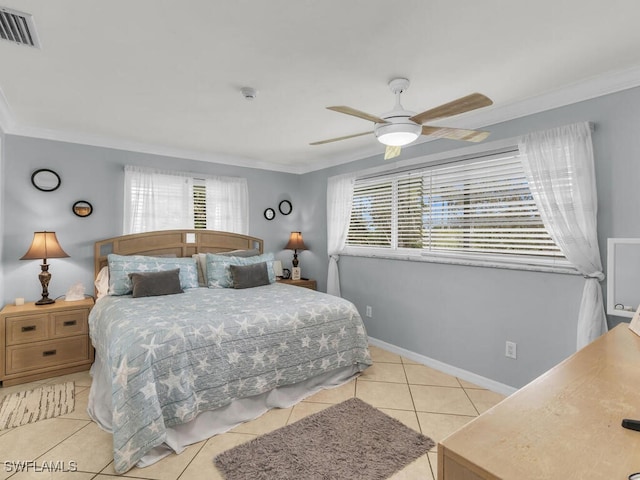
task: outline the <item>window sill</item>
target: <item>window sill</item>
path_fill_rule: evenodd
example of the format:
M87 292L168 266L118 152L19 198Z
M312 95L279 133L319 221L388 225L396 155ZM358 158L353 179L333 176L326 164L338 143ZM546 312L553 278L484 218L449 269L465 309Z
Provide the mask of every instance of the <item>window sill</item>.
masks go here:
M410 261L432 263L439 263L457 265L529 271L577 275L581 274L564 260L560 260L561 264L550 261L546 264L532 264L523 259L506 260L494 258L481 260L470 256L454 256L449 254L435 253L429 253L405 251L391 251L384 249L378 249L368 248L364 249L351 247L346 247L340 255L357 257L378 258L392 260Z

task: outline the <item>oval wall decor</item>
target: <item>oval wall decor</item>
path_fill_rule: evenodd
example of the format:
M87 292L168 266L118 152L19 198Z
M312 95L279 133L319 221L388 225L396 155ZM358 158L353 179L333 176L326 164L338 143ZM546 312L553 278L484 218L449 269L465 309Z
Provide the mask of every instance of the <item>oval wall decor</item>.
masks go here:
M61 182L60 176L52 170L48 169L39 169L34 171L31 177L31 181L34 187L41 191L45 192L49 192L54 191L60 186Z
M92 214L93 210L92 204L87 201L82 200L75 202L72 208L74 214L80 217L87 217Z
M281 214L284 215L289 215L292 211L292 206L291 202L287 200L282 200L279 204L278 208Z

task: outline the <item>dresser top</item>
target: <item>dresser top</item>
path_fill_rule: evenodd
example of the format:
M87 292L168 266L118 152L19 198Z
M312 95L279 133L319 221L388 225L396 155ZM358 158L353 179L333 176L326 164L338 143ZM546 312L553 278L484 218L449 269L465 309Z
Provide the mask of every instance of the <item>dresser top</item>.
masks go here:
M9 304L5 305L1 312L4 315L8 315L24 313L44 312L48 313L71 308L93 307L94 301L92 297L88 297L82 300L74 301L56 300L55 303L44 305L35 305L35 302L28 302L23 305L17 306L18 305Z
M466 465L484 478L525 479L541 478L556 479L608 478L627 479L630 474L640 471L640 432L622 428L621 422L623 418L640 419L640 337L630 331L627 324L621 324L570 357L442 441L446 451L458 458L462 457Z

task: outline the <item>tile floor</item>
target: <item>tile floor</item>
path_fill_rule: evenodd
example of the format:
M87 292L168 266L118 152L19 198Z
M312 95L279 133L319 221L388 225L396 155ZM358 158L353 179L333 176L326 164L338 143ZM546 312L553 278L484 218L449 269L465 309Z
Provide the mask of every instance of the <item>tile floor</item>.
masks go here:
M141 469L135 468L123 475L130 479L175 480L221 479L212 461L218 453L349 398L356 396L433 439L437 442L501 400L503 396L427 367L376 347L370 347L374 364L358 378L338 388L323 391L290 408L273 410L253 421L241 425L229 432L191 446L180 455L172 455L154 465ZM91 378L88 371L32 383L0 389L0 396L19 390L30 389L42 383L57 383L70 379L76 381L76 409L71 414L0 432L0 480L46 479L105 480L118 475L113 470L111 436L98 428L87 416L86 409ZM392 477L394 480L435 479L437 475L437 454L435 449L420 458ZM41 466L43 462L76 461L78 471L73 473L27 472L9 472L5 461L32 461Z

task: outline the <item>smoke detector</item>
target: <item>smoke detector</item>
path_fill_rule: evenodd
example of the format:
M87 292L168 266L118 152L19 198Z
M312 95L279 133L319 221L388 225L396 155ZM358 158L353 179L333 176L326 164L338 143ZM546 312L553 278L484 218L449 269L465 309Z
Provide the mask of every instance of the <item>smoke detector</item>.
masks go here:
M241 87L241 92L245 99L248 100L254 100L257 96L257 90L253 88L249 87L243 87L242 89Z

